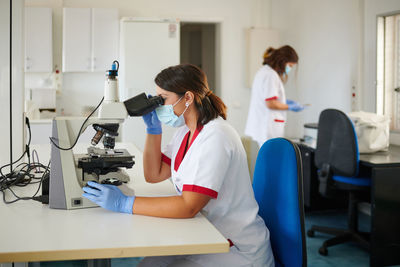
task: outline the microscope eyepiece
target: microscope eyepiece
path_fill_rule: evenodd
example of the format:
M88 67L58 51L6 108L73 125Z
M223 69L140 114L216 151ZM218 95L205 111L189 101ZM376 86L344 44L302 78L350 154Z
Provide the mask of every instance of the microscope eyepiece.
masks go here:
M145 93L140 94L125 101L124 100L124 104L130 116L142 116L152 111L158 107L164 104L164 99L160 96L156 96L148 98Z
M149 101L152 103L154 104L152 105L157 105L157 107L164 104L164 99L160 96L154 96L150 98L149 97Z

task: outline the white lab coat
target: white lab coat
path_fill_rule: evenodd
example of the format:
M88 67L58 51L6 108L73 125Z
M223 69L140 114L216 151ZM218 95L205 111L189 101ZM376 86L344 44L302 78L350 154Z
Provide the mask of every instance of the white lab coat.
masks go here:
M269 238L269 232L263 220L258 214L258 205L254 197L247 165L246 155L239 136L235 130L225 121L221 117L211 121L195 132L192 141L183 159L182 158L187 141L189 130L186 126L179 128L170 142L163 151L162 160L171 165L171 179L179 196L185 190L207 195L212 198L207 205L203 208L202 212L215 227L233 244L229 253L184 256L189 260L197 263L202 266L275 266Z
M245 130L245 134L249 136L258 143L261 148L263 143L269 139L284 136L284 130L287 110L272 110L267 107L266 102L267 101L275 99L283 103L286 103L286 98L283 84L277 72L268 65L265 65L260 68L256 74L253 82L248 117Z

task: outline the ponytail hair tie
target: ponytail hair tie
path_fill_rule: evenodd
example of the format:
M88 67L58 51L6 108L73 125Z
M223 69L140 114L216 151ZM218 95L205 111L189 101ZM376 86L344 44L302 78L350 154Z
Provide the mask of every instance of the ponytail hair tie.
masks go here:
M263 59L265 59L271 56L276 50L277 49L275 49L271 47L269 48L264 52Z
M207 97L211 95L213 93L210 89L206 94Z

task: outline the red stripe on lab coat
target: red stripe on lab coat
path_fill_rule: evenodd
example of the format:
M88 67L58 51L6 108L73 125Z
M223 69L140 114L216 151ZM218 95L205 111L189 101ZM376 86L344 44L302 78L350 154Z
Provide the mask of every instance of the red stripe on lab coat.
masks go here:
M162 153L161 158L162 162L164 162L169 165L171 165L171 159L169 157Z
M192 139L190 144L187 144L190 132L189 130L188 132L183 139L181 145L175 158L174 166L174 170L177 171L186 153L189 149L191 145L194 141L202 129L204 125L200 125L195 131ZM186 144L187 145L187 149L186 146Z
M276 96L272 96L274 97L266 98L265 101L275 100L279 98Z
M190 185L184 184L186 185L183 185L182 191L187 191L194 192L202 194L209 196L213 198L217 198L218 194L219 193L211 189L195 185Z
M284 120L274 119L275 122L280 122L281 123L286 122Z

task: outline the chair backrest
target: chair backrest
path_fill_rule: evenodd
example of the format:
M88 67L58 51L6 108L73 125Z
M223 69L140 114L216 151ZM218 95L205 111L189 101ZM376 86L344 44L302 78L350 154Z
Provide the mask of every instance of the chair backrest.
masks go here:
M333 174L351 177L357 176L358 172L358 165L359 157L357 140L357 136L352 122L346 114L341 111L334 109L326 109L321 112L318 123L318 128L317 145L315 153L315 164L320 170L324 164L328 163Z
M259 214L264 220L270 232L270 239L275 261L275 266L307 266L304 220L302 173L301 157L298 147L289 140L282 138L276 138L266 141L259 151L256 162L253 183L253 187L256 199L259 205Z

